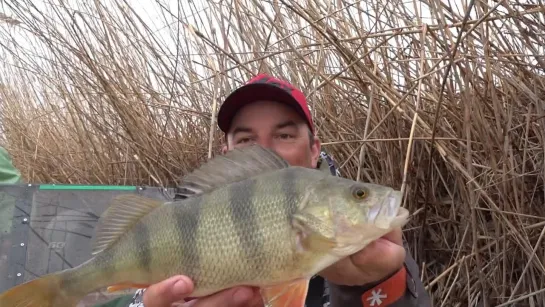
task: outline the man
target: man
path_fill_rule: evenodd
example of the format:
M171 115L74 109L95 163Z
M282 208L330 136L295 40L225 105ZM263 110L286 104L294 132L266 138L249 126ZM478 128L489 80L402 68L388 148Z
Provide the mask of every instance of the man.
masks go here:
M229 95L221 106L218 116L218 125L226 135L223 153L234 148L256 143L274 150L291 164L314 168L329 161L319 161L328 157L322 153L319 139L315 136L314 125L303 93L286 82L264 75L259 75ZM415 262L406 252L402 244L401 229L396 230L373 243L356 254L341 261L320 273L318 277L311 279L306 302L307 307L320 307L325 303L335 307L386 306L430 306L429 298L418 276L418 268ZM175 276L137 292L128 307L170 307L190 296L193 289L193 282L186 276ZM223 307L262 306L258 290L244 287L240 287L226 290L208 297L193 300L181 306L202 307L225 306ZM329 302L322 301L325 292L326 301L329 290Z

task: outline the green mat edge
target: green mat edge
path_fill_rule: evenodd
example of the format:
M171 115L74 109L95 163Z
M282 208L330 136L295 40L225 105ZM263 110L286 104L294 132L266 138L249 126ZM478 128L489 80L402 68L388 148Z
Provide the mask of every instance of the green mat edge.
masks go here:
M139 188L136 186L128 186L106 185L81 185L59 184L36 184L39 186L39 190L106 190L129 191L135 191Z

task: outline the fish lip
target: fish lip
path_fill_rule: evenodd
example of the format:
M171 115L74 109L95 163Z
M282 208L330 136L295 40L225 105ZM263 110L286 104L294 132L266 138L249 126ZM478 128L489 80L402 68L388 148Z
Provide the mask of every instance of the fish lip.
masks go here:
M399 191L394 190L389 193L387 198L386 198L388 210L388 216L389 216L393 217L397 215L398 211L401 206L402 198L402 193Z
M403 227L408 221L409 215L409 211L405 208L400 206L398 210L397 214L393 220L392 219L391 226L392 228L396 228Z
M391 190L382 202L379 202L371 207L368 214L369 220L374 223L379 217L383 218L384 217L393 218L398 215L398 211L401 206L402 195L400 191Z
M383 201L376 204L369 209L368 216L369 222L374 223L376 227L383 228L394 228L404 223L407 217L408 213L406 209L401 207L402 199L402 195L401 191L391 190L386 196Z

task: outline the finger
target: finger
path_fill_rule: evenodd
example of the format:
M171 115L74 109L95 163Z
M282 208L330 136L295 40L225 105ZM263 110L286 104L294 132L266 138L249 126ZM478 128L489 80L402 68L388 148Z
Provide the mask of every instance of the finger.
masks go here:
M371 275L376 275L376 279L381 279L391 274L400 269L404 262L406 254L405 250L402 246L385 239L378 239L367 246L366 248L350 257L353 263L359 270L361 272Z
M184 307L213 307L217 306L228 307L261 307L263 304L259 290L246 287L236 287L238 288L233 288L222 291L209 296L197 299L185 304Z
M401 228L397 228L380 238L383 239L388 240L392 242L401 246L403 246L402 237L402 232Z
M405 257L405 249L401 246L386 239L382 238L371 243L362 250L338 262L322 271L319 275L334 283L351 286L372 283L382 280L398 270L403 265Z
M349 257L342 259L333 265L328 267L323 270L318 274L330 282L349 286L354 286L359 285L365 283L365 280L369 278L368 276L363 276L358 268L354 264Z
M190 295L193 290L193 283L187 276L175 276L148 287L144 293L143 302L145 306L162 307L170 307L175 302L182 300L189 295Z

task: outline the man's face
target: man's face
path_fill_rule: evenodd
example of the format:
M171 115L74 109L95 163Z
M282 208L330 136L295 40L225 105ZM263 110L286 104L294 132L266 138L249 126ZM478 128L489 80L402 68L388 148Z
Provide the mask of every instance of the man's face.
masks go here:
M264 147L272 149L284 158L290 165L315 168L320 152L320 141L315 137L309 139L309 129L304 120L295 110L288 106L281 103L270 101L259 101L248 105L239 110L235 117L233 118L231 126L227 134L227 147L224 147L224 151L257 143Z

